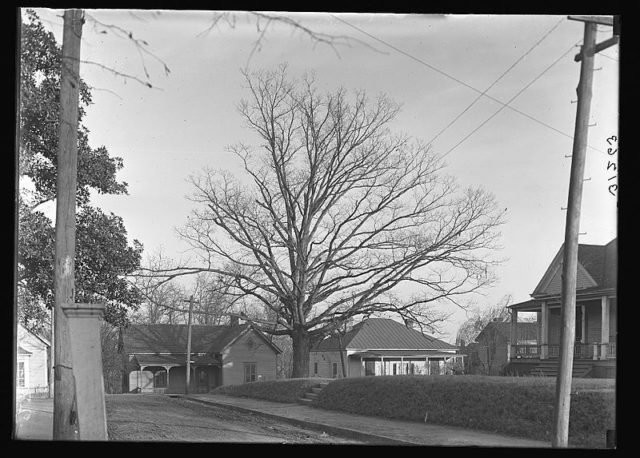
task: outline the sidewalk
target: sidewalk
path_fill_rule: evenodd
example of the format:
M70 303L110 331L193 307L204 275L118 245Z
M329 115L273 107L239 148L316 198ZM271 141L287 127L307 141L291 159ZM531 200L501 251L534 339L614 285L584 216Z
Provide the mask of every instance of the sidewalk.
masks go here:
M435 446L457 446L549 448L550 444L540 441L519 438L455 427L388 419L357 415L321 409L295 403L280 403L254 399L208 394L195 394L187 396L179 396L205 403L220 405L240 410L252 412L290 422L297 425L351 438L365 440L373 443L384 444Z

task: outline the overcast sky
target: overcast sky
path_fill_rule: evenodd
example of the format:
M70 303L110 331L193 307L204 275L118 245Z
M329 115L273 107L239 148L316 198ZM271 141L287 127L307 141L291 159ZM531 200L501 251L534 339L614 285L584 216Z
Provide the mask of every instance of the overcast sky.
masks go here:
M583 24L560 16L455 15L451 16L364 14L296 14L291 17L314 32L350 38L348 44L332 46L312 41L303 31L281 24L272 24L264 35L260 48L251 53L264 27L243 13L236 13L234 25L221 20L211 29L214 12L165 11L87 10L90 17L83 28L81 77L93 88L93 101L84 120L92 147L106 146L112 155L124 158L124 167L117 178L130 183L128 196L94 196L92 203L123 217L130 237L142 241L148 254L160 249L173 259L185 258L188 246L177 237L175 228L183 225L193 205L185 197L192 191L186 178L208 166L236 170L237 164L225 147L241 141L250 142L254 137L243 127L236 105L245 96L240 68L271 68L286 62L293 77L312 70L322 88L364 89L370 94L386 93L403 107L392 128L429 142L437 153L446 155L447 173L454 175L462 186L482 186L494 194L501 207L507 209L507 221L501 232L503 265L496 270L500 281L483 296L468 297L468 301L489 307L509 293L515 302L526 301L563 241L567 201L573 135L580 64L573 60L583 35ZM607 161L618 157L606 155L607 138L618 133L618 46L614 46L596 55L590 127L581 222L581 243L605 244L616 236L617 199L608 192L614 173L607 171ZM117 36L115 29L98 26L93 19L132 32L134 37L145 40L152 55L139 53L129 40ZM61 44L61 11L36 10ZM453 343L457 329L465 317L464 311L451 309L455 314L442 338ZM145 80L145 66L154 89L150 89L130 78L122 78L90 61ZM500 80L451 126L437 135L503 74ZM598 25L598 42L611 36L611 28ZM155 56L172 70L168 76Z

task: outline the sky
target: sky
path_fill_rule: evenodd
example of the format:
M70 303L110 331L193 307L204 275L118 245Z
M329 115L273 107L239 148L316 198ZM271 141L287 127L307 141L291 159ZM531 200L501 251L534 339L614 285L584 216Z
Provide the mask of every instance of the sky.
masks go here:
M321 89L365 90L370 95L385 93L403 107L391 128L430 143L437 154L445 154L446 173L455 176L461 186L480 186L494 194L499 206L506 209L506 222L501 229L499 257L505 261L495 270L499 280L492 288L464 300L479 307L493 306L508 294L514 302L526 301L563 242L574 126L580 64L574 60L583 36L583 23L554 15L432 15L299 13L288 16L307 29L337 38L333 46L313 40L301 29L273 22L263 34L265 24L242 12L228 13L212 27L214 19L221 11L184 11L88 10L81 46L81 76L93 90L93 101L84 120L92 147L106 146L112 156L123 157L124 165L117 178L130 184L128 196L92 196L92 203L123 218L130 238L143 242L146 255L161 249L165 256L187 260L189 246L177 236L176 229L184 224L194 205L187 198L193 191L188 179L206 167L223 168L239 173L238 164L226 146L256 140L244 126L236 107L246 94L240 69L271 69L286 62L292 77L314 72ZM618 134L618 45L596 55L580 231L580 243L605 244L617 236L617 199L608 189L618 179L607 162L617 163L617 154L607 155L607 138ZM62 43L62 11L37 9L39 17ZM439 338L454 343L456 331L467 316L463 310L448 305L453 314ZM125 30L148 43L143 53L117 31ZM597 42L612 36L610 27L598 26ZM111 70L152 83L152 89ZM474 106L468 106L485 90ZM163 63L171 70L166 75Z

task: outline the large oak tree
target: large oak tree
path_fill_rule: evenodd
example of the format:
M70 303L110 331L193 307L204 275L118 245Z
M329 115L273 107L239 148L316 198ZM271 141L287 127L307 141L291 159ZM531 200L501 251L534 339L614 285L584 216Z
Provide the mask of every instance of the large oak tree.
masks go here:
M370 99L362 92L349 93L343 89L322 94L311 76L293 81L284 66L275 71L244 73L249 97L238 106L248 129L258 136L258 145L237 144L229 149L239 157L245 173L241 176L210 169L191 179L195 188L193 200L200 204L180 233L202 254L202 263L163 271L167 278L207 271L223 275L237 294L251 297L263 304L272 320L263 330L274 335L290 335L293 346L293 377L308 377L309 350L314 343L344 325L347 320L379 313L390 313L428 325L434 320L432 305L447 300L458 304L456 298L491 283L491 251L495 246L501 216L491 195L480 189L460 189L454 179L444 174L442 162L427 144L390 131L400 108L385 96Z

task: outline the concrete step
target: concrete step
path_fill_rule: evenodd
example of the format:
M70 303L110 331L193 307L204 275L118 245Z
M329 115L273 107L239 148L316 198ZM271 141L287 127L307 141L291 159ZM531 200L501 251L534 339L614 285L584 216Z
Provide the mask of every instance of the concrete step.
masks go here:
M312 403L312 399L304 398L298 398L298 401L301 403L306 404L310 404Z
M309 392L305 393L305 398L312 399L316 399L318 396L318 394L316 393Z
M317 394L321 392L322 390L322 388L320 387L314 387L311 389L313 393Z

